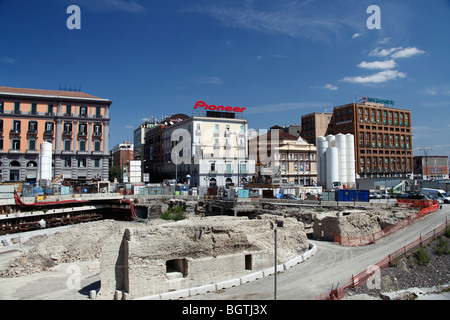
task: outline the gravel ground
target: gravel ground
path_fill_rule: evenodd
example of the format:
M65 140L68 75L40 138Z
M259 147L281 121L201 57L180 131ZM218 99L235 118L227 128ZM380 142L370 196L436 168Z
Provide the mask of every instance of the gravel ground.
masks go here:
M420 259L420 252L416 251L409 256L401 260L395 265L381 271L381 278L380 289L369 289L366 283L355 289L348 291L348 296L364 295L368 298L380 298L380 294L388 292L393 292L400 291L412 288L431 288L437 286L441 286L450 285L450 238L444 236L435 240L423 248L421 253L426 252L422 257L429 257L428 263ZM447 253L437 254L437 249L441 247L445 243L447 247Z

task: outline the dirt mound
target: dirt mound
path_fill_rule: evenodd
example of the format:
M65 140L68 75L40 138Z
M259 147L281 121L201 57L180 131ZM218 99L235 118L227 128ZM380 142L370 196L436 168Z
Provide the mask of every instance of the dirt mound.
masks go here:
M0 277L19 277L47 270L59 264L80 261L94 261L99 259L101 248L105 240L114 233L118 233L126 227L130 223L105 220L89 223L76 225L62 232L59 232L49 236L45 235L31 238L24 243L25 252L11 262L5 269L0 271Z

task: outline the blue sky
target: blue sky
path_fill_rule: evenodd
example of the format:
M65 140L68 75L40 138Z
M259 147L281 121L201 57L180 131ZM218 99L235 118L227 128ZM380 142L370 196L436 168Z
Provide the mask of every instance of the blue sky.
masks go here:
M371 0L289 0L147 0L0 0L0 85L5 86L58 90L60 86L80 86L83 92L112 100L110 146L133 138L133 129L147 119L173 113L184 113L191 115L196 101L203 100L210 104L246 107L250 128L261 129L276 125L299 124L301 116L313 112L331 111L334 106L357 101L364 95L395 101L396 106L412 110L415 155L423 155L417 148L430 147L433 154L450 155L450 0L396 0L387 1ZM74 4L81 8L81 30L70 30L66 27L67 7ZM381 29L367 29L366 21L371 15L366 12L369 5L378 5L381 10Z

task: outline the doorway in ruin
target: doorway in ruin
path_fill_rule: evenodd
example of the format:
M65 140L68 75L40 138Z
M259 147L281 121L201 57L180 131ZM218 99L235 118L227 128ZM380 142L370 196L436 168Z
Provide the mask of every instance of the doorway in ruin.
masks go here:
M252 255L250 254L246 255L245 256L245 270L252 270Z
M166 273L174 273L179 272L177 273L182 273L183 277L186 277L188 273L188 264L186 259L174 259L166 261Z

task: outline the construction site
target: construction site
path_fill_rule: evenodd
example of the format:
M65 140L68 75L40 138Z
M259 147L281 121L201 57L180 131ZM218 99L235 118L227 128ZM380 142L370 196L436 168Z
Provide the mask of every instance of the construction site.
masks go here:
M419 225L431 217L440 217L439 221L446 223L450 210L434 201L394 199L379 202L296 200L261 199L204 199L197 196L125 196L118 194L103 194L55 196L40 200L21 197L14 191L14 199L1 200L0 293L0 299L152 299L161 300L180 299L198 296L207 297L211 294L261 284L275 273L288 274L313 262L323 249L322 245L348 250L373 247L400 231L408 230L411 225ZM316 288L309 290L310 296L298 295L297 299L314 299L322 294L331 298L330 288L342 274L329 275L325 288L319 282ZM361 269L356 274L370 266L359 263Z

